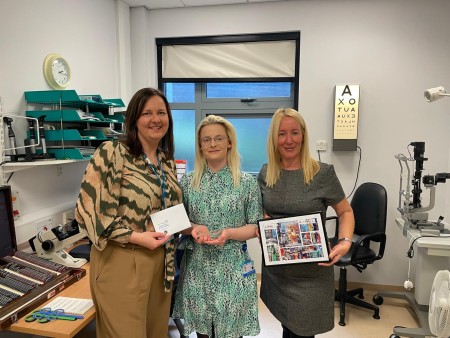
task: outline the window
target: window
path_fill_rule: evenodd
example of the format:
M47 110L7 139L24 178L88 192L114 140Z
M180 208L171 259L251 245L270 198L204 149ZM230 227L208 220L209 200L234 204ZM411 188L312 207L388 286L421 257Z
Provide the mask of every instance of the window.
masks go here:
M290 94L291 82L232 82L230 83L206 83L206 96L208 99L213 98L255 98L278 97L290 97L291 93Z
M230 121L236 129L238 141L238 150L241 156L241 170L256 174L267 161L266 152L266 143L271 116L279 107L293 107L297 110L299 79L300 32L296 32L200 37L170 38L156 39L158 66L158 85L165 93L171 105L174 120L175 158L187 160L187 171L193 170L195 156L195 137L196 129L202 119L210 114L221 115Z
M195 103L195 88L194 83L167 83L164 88L164 92L169 102L171 103L175 102L180 103Z
M267 138L271 117L276 110L281 107L294 107L292 83L275 83L259 83L257 91L250 92L245 90L252 87L254 83L211 83L199 84L185 83L174 85L168 82L164 88L172 108L172 112L174 123L175 158L187 160L187 171L192 171L195 158L195 137L197 126L204 117L213 114L222 116L230 121L236 129L238 144L238 150L241 156L241 170L252 173L258 173L263 164L267 162L266 149ZM196 89L187 95L186 87L193 87ZM273 88L279 88L275 92L277 96L273 96ZM208 94L208 88L213 88L213 91ZM238 96L240 89L243 93ZM179 98L178 102L173 98ZM245 98L243 102L240 98ZM251 102L247 102L250 97Z
M271 114L262 114L257 117L235 114L237 115L228 115L224 114L223 116L232 123L236 130L239 155L241 155L241 166L242 170L250 173L257 174L260 170L263 164L267 163L266 146L267 139L271 118Z
M195 110L172 109L172 115L174 123L174 131L175 153L175 159L181 159L187 161L186 172L193 170L193 166L195 159L195 132L196 128L195 121Z

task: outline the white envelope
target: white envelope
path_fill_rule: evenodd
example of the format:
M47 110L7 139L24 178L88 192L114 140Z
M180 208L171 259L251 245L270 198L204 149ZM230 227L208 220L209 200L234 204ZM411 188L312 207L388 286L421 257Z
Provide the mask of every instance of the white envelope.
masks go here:
M167 234L173 234L181 231L190 227L191 227L191 224L184 207L183 203L167 208L155 213L150 215L152 221L156 232L159 232Z

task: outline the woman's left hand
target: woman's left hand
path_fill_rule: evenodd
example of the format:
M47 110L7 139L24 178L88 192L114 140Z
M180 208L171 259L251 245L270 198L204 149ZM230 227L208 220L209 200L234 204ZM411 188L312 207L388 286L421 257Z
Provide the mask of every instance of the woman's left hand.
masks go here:
M319 265L324 266L330 266L335 264L342 257L348 252L352 244L348 241L341 241L332 248L330 253L329 254L330 262L323 263L319 263Z
M226 241L230 238L230 230L228 229L223 229L217 238L208 240L204 242L205 244L212 245L216 245L221 246L225 245Z
M173 237L172 235L167 235L163 233L147 231L140 233L133 231L130 236L129 243L134 243L149 249L153 250L163 245Z

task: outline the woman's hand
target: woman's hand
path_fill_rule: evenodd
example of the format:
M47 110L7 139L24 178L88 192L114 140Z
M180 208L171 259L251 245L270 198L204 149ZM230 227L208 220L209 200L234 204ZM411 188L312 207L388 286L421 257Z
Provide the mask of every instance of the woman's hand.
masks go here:
M153 250L161 246L171 239L172 235L167 235L163 233L157 232L152 232L148 231L140 233L135 231L133 231L129 239L129 243L136 244L147 248Z
M211 239L205 242L205 244L212 245L216 245L221 246L225 245L226 242L229 238L230 240L230 230L228 229L223 229L221 232L219 229L218 236L218 237L214 239Z
M191 234L196 243L201 244L202 244L211 239L208 227L207 227L203 225L196 225L192 230Z
M329 254L330 262L323 263L319 263L319 265L324 266L330 266L335 264L342 257L348 252L352 244L348 241L340 241L334 246Z

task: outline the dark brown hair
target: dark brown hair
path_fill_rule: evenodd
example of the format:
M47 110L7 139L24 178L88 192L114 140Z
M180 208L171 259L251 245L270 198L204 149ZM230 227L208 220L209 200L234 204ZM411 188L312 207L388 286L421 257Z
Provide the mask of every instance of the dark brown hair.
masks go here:
M169 124L168 131L161 140L157 148L165 154L166 159L173 160L175 148L174 146L173 127L173 121L170 106L168 100L162 92L156 89L150 88L142 88L134 94L127 107L125 119L125 135L122 142L127 145L131 154L137 157L143 154L143 147L138 137L137 126L137 121L141 115L148 100L156 96L162 98L165 104L169 119Z

